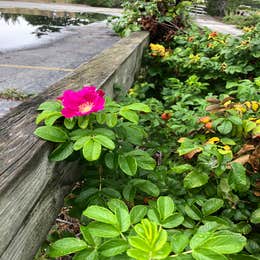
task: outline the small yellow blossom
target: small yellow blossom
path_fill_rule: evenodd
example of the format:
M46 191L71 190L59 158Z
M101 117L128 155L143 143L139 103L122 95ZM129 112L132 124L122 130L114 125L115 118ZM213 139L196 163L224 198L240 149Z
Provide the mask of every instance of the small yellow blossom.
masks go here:
M251 102L252 106L252 109L255 113L259 108L259 103L255 101L253 101Z
M210 138L207 142L207 144L215 144L215 143L220 141L221 140L217 137L214 137Z
M221 71L225 71L227 67L227 64L226 63L222 63L221 66Z
M244 103L248 109L251 109L251 103L248 101L247 101Z
M243 105L239 104L235 104L234 107L234 109L242 113L245 113L247 111L245 107Z
M226 151L230 151L231 150L230 146L226 145L222 147L224 148L223 149Z
M257 121L256 119L256 124L260 124L260 119L258 119Z
M228 101L223 104L224 107L228 107L231 103L231 100Z
M254 30L256 28L253 26L249 27L244 27L243 30L245 32L250 32Z
M166 53L165 47L159 44L155 44L151 43L150 46L151 51L152 51L151 55L154 56L159 56L164 57Z
M190 54L189 57L192 63L197 63L200 59L200 55L199 54L193 55L195 54Z

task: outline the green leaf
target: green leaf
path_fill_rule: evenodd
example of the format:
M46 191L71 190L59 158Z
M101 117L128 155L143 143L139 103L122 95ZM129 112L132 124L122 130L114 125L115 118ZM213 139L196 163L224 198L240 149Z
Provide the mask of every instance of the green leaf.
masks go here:
M62 116L61 112L57 111L52 111L46 110L48 111L44 111L39 114L36 119L36 124L38 124L42 121L54 116L58 118Z
M49 158L52 161L60 161L64 160L70 156L73 152L73 143L71 142L66 142L68 143L63 143L58 146L50 155Z
M96 113L96 117L97 123L102 125L103 124L104 124L106 120L106 116L105 113L99 112L100 113Z
M228 260L224 255L220 254L209 249L200 248L192 251L192 256L197 260Z
M58 119L62 116L61 115L57 115L59 114L51 116L47 118L46 118L44 123L45 123L46 126L52 126L56 121Z
M240 117L238 116L229 116L228 118L233 124L238 125L242 125L242 121Z
M87 243L88 244L94 247L98 247L99 246L101 242L101 238L93 236L89 231L88 227L86 226L80 226L80 231L83 236L84 239Z
M94 134L98 134L103 135L109 138L110 139L114 140L116 137L114 131L111 130L106 128L96 128L93 132Z
M38 107L37 111L38 110L41 110L56 111L60 112L62 108L62 106L60 102L58 101L47 101L43 103Z
M129 213L128 208L125 203L121 200L117 199L111 199L108 203L109 208L114 212L117 220L118 226L121 232L124 232L128 230L130 226L130 217Z
M114 169L115 167L115 158L113 153L111 152L109 152L105 154L105 165L110 169Z
M217 125L217 129L221 134L225 135L231 132L232 131L232 127L233 127L231 122L228 120L224 120L218 127Z
M128 201L133 202L135 198L136 190L136 186L135 188L132 184L128 183L123 189L123 195L124 199L126 199Z
M98 159L100 157L101 153L101 145L98 143L92 140L89 140L88 142L84 144L83 149L83 155L86 160L90 161L94 161Z
M194 168L189 164L183 164L181 165L177 165L171 168L171 170L173 173L180 174L184 173L188 171L190 171Z
M40 126L42 127L38 127L34 132L35 135L45 140L53 142L66 142L69 138L66 132L61 129L61 128L53 126Z
M73 253L83 250L89 246L82 240L76 238L68 237L70 238L65 238L58 240L52 244L50 245L50 249L48 253L49 256L54 258L67 255Z
M200 172L193 170L195 171L190 172L184 179L184 186L186 189L190 189L200 187L206 184L207 183L209 178L207 174L202 172Z
M103 207L97 206L89 206L84 212L83 210L83 215L87 217L103 223L112 224L116 224L117 222L115 215L109 210Z
M74 144L73 149L77 151L78 150L82 149L84 145L88 143L91 139L91 136L84 136L82 137L81 137L78 139L77 140Z
M116 237L120 235L120 231L113 226L114 225L104 223L96 222L91 222L88 226L90 232L93 234L98 237L111 238Z
M66 128L70 130L73 129L76 123L76 119L74 118L69 119L71 118L65 118L64 120L64 124Z
M251 216L250 221L255 224L259 224L260 222L260 208L257 209L253 212Z
M171 242L171 246L174 253L178 254L182 252L189 244L189 239L190 235L187 233L181 232L177 232L173 234Z
M174 214L170 216L161 222L163 227L166 228L173 228L178 226L182 224L184 220L184 217L179 213L174 213Z
M93 140L105 147L111 150L113 150L115 148L115 144L114 143L111 139L106 136L102 135L97 135L93 137Z
M129 121L134 123L137 124L139 120L139 117L137 113L131 110L129 110L122 108L124 109L120 109L119 114L123 117Z
M74 256L73 256L72 260L99 260L99 256L98 252L94 249L90 248L92 249L86 249L78 253Z
M224 201L221 199L215 198L211 198L207 200L202 206L202 212L204 216L206 216L210 215L215 212L219 210L224 205Z
M89 123L89 118L90 120L89 116L80 116L82 117L78 117L78 126L82 129L86 129Z
M154 169L156 165L156 161L151 157L149 155L147 156L136 156L135 158L137 162L138 167L139 167L143 169L148 170L150 171Z
M175 208L174 202L173 201L171 197L167 196L160 196L157 201L157 209L159 213L161 221L162 220L164 220L170 216L174 212Z
M248 120L244 120L243 123L243 127L246 134L253 130L256 126L256 123Z
M246 244L246 238L241 235L241 234L228 231L224 230L226 231L221 231L217 232L204 242L200 247L212 250L221 254L232 254L240 252Z
M127 250L128 249L128 245L127 241L125 241L121 239L112 239L103 243L99 249L99 250L101 254L102 255L106 257L110 257L121 254Z
M137 170L137 163L135 158L133 157L121 155L119 155L118 158L118 163L121 170L128 175L132 176L136 174Z
M112 128L113 127L117 124L117 114L115 113L108 113L107 115L106 113L105 120L105 121L108 127Z
M160 193L160 191L158 187L150 181L149 180L139 179L134 179L131 181L131 185L132 184L139 189L144 192L151 196L158 197Z
M144 218L147 213L147 207L143 205L137 205L132 208L130 212L130 216L131 224L135 224L139 222Z
M138 111L147 112L145 113L151 112L151 110L149 106L145 104L141 103L133 103L133 104L125 106L124 109L134 110Z
M232 187L234 190L243 192L247 191L250 187L250 185L247 179L245 167L242 164L234 162L230 164L232 169L230 176L229 182Z
M202 215L199 209L194 205L191 206L187 205L185 207L185 212L190 218L199 221L197 220L201 220L202 216Z

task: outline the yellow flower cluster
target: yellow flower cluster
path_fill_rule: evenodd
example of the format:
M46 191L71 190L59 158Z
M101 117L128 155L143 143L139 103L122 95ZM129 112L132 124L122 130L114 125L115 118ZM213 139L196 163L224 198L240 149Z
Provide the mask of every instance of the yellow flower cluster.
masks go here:
M251 109L252 111L257 112L260 107L260 103L256 101L250 101L252 102L247 101L246 102L242 104L238 103L234 105L234 109L242 113L245 113L246 111Z
M210 138L207 142L207 144L215 144L215 143L220 141L221 140L217 137L214 137Z
M244 27L243 30L245 32L250 32L254 30L256 28L253 26L249 27Z
M200 55L199 54L193 55L195 54L190 54L189 57L192 63L198 63L196 62L200 61Z
M150 46L151 51L152 51L151 55L154 56L159 56L164 57L166 55L166 51L165 47L159 44L155 44L151 43Z

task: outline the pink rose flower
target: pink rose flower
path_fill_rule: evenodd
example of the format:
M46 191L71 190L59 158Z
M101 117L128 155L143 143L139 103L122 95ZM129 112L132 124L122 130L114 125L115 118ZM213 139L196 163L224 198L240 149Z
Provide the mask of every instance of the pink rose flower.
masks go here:
M77 91L69 90L64 91L62 96L58 97L57 99L61 101L63 106L63 108L61 112L65 118L71 118L77 116L84 116L104 109L105 101L104 97L105 93L101 90L97 90L95 86L84 86L81 90Z

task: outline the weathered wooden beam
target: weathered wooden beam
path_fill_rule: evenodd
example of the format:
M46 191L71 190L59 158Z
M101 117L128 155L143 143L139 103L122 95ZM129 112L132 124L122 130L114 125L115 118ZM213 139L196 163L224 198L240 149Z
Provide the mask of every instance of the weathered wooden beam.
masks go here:
M84 85L94 85L105 90L111 97L115 96L113 88L115 84L122 86L122 92L126 92L134 82L134 77L140 66L143 50L148 42L148 33L141 32L131 34L97 56L87 63L82 65L65 78L54 84L41 94L30 101L23 103L0 120L0 259L7 260L25 260L32 259L37 250L45 238L59 211L62 206L64 197L81 174L80 166L77 162L71 163L59 163L49 162L48 155L52 149L52 145L41 140L33 135L37 113L36 109L43 101L55 98L66 89L79 89Z

